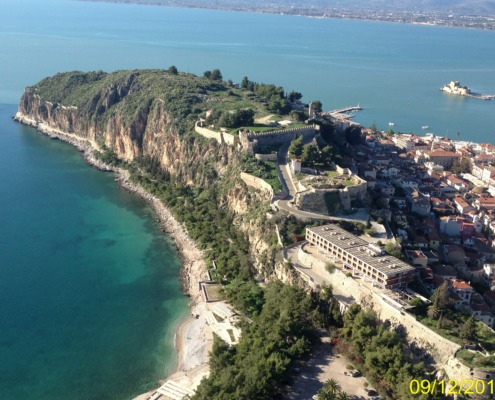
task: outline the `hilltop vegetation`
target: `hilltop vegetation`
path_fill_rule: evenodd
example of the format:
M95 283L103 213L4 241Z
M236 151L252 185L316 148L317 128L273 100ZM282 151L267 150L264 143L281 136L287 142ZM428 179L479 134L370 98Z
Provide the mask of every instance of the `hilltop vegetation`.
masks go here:
M179 73L173 65L167 70L128 70L106 73L101 71L93 72L81 72L77 71L61 73L44 79L33 86L35 93L45 100L65 106L77 107L78 112L103 126L111 115L117 113L122 116L124 123L129 123L141 113L146 112L157 103L174 116L174 122L182 131L191 130L194 123L200 115L205 116L205 111L210 111L207 119L208 123L229 128L236 128L253 125L255 116L260 118L273 113L283 115L292 110L283 88L270 84L252 82L246 79L249 85L238 88L230 81L223 81L219 70L208 71L201 77L186 73Z

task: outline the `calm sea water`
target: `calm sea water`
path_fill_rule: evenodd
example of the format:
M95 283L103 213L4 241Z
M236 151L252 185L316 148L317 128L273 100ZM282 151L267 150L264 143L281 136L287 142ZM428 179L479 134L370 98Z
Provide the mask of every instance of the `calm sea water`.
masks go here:
M305 101L320 99L327 110L358 103L366 109L358 114L357 121L384 129L393 121L397 130L421 133L424 124L434 133L469 140L495 143L495 102L447 96L437 89L449 80L459 80L477 91L495 94L495 32L356 21L312 19L297 17L56 0L1 0L0 7L0 145L0 399L31 397L42 399L125 399L150 387L173 366L172 338L176 323L187 311L185 297L181 294L177 277L179 261L167 238L160 234L145 203L116 188L111 176L87 167L73 148L41 136L10 121L24 87L62 70L112 70L132 68L166 68L173 64L181 70L201 74L207 69L220 68L225 78L240 81L244 75L258 82L272 82L303 93Z
M16 103L24 86L62 70L108 70L176 66L181 70L201 74L207 69L220 68L225 78L240 81L244 75L255 81L276 83L290 90L302 91L305 101L320 99L327 110L358 103L366 109L358 114L357 120L367 126L375 123L379 128L388 129L388 122L395 122L395 130L422 133L422 126L428 125L431 132L452 137L460 131L460 139L495 142L495 100L488 101L450 96L437 90L447 82L457 79L476 91L495 94L495 31L485 31L360 21L313 19L298 17L118 4L77 2L72 0L2 0L0 7L0 47L3 61L0 66L0 102Z
M153 218L153 213L142 200L118 188L111 174L105 174L86 166L77 150L61 142L49 139L10 120L16 107L0 105L0 253L0 399L126 399L152 388L174 365L173 335L178 322L187 314L187 298L182 294L177 277L180 261L170 240L161 233Z

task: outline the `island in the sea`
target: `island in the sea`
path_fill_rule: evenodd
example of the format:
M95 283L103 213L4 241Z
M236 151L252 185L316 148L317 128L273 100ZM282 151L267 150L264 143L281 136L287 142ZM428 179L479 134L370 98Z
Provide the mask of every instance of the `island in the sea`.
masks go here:
M485 100L490 100L495 97L495 95L486 94L482 94L473 92L466 86L460 85L459 81L452 81L449 83L444 85L440 90L444 92L457 95L462 96L477 98Z

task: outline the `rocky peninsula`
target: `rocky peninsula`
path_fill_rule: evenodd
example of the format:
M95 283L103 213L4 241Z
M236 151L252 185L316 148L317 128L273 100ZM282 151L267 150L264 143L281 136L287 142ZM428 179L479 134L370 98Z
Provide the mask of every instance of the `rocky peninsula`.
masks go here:
M177 370L169 379L186 380L190 388L195 388L201 379L208 374L208 354L213 342L211 330L206 323L205 312L206 308L199 289L199 282L206 279L206 257L211 258L213 254L204 253L190 234L190 227L179 221L152 188L143 186L150 180L138 180L143 176L159 170L163 181L174 187L207 187L228 174L239 174L235 156L236 150L193 135L193 128L199 111L209 109L219 96L234 90L222 82L171 71L157 70L120 71L110 74L99 72L83 73L79 72L63 73L45 79L33 86L26 88L14 119L24 124L35 127L40 133L68 143L78 148L87 162L102 171L116 172L116 180L121 187L143 198L152 205L166 232L174 239L183 263L180 276L184 292L190 297L191 317L180 326L176 336ZM263 194L250 194L233 179L225 178L230 184L223 189L222 200L227 209L243 214L248 210L248 202L263 198ZM242 227L252 240L254 252L264 252L268 246L262 239L259 226L246 221ZM174 211L182 212L183 208L179 203ZM145 399L151 396L151 392L139 397Z
M212 339L212 331L205 322L205 302L199 290L199 282L206 279L206 267L202 252L189 236L185 227L177 221L171 212L160 199L146 191L142 186L130 180L129 171L125 169L110 165L95 157L95 152L101 151L96 142L89 139L80 138L76 135L53 128L39 120L35 120L18 111L13 118L22 124L36 128L39 133L51 138L65 142L75 147L81 152L83 157L88 164L104 172L112 172L116 174L116 181L121 188L142 198L152 206L161 224L163 230L173 239L182 262L180 277L184 293L190 297L189 307L192 315L181 324L175 336L175 346L177 353L177 365L174 373L168 379L187 379L187 383L193 387L197 386L202 378L208 374L208 353L211 349ZM136 400L147 400L154 391L136 397Z

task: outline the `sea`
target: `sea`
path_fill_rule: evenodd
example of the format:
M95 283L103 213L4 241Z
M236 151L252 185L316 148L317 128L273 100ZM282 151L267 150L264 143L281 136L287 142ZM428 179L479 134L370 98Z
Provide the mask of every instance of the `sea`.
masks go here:
M179 70L199 74L218 67L225 78L239 83L244 76L256 82L272 83L303 93L303 101L321 100L326 111L359 104L363 109L353 117L361 125L419 134L431 133L460 140L495 143L495 102L447 95L438 88L455 79L477 92L495 94L495 31L347 20L320 19L278 15L65 0L1 0L0 7L0 321L0 399L30 398L45 399L129 399L152 388L172 370L176 363L172 340L177 327L187 314L187 298L181 293L178 272L181 264L171 240L162 232L154 214L144 201L118 188L111 173L102 173L86 165L75 148L43 136L10 120L25 87L60 71L116 70L138 68L167 68L174 64Z

